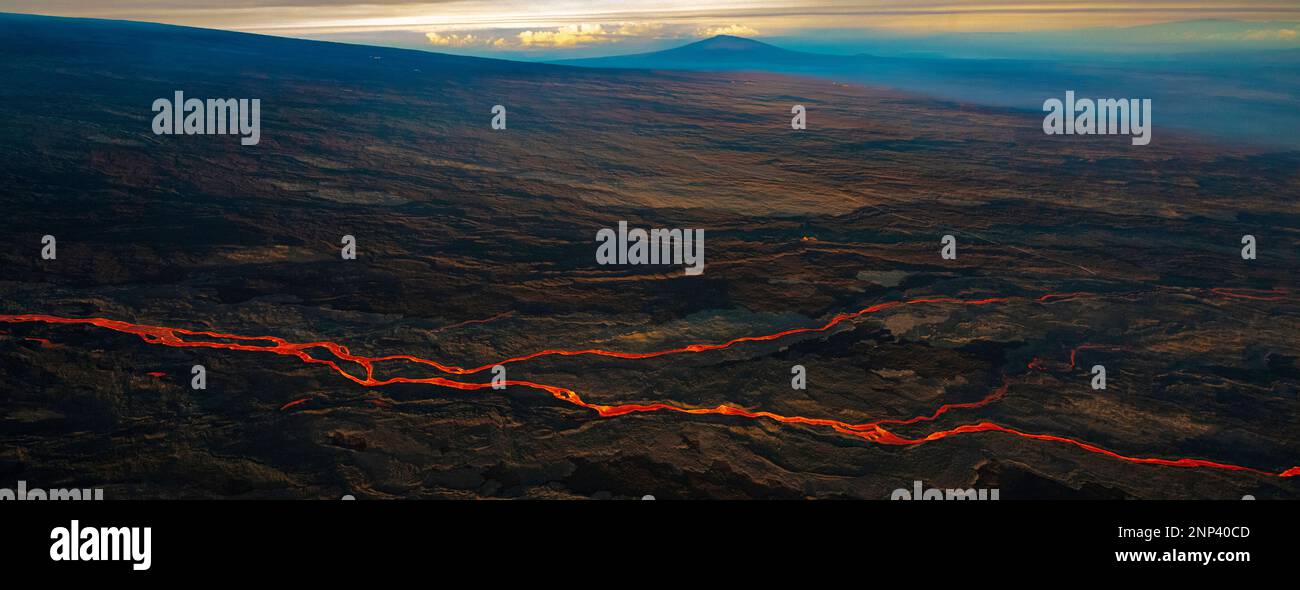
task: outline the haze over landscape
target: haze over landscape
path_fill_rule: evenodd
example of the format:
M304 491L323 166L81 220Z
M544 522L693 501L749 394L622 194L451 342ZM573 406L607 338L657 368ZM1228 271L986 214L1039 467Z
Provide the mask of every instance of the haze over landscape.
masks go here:
M40 3L0 0L0 11L142 20L446 53L585 66L734 71L747 70L818 76L840 82L874 84L967 103L1038 111L1044 98L1071 89L1083 96L1139 95L1158 101L1162 125L1205 132L1224 139L1291 148L1300 147L1300 113L1293 106L1300 98L1300 8L1288 3L1253 1L1208 5L1196 2L1083 2L1064 0L1027 3L993 3L953 0L914 5L874 0L811 0L795 4L756 2L683 3L639 1L612 6L579 0L539 4L471 0L431 3L401 1L357 3L353 0L299 0L287 3L246 2L217 7L188 0L148 0L109 4L64 0ZM720 54L700 51L699 41L742 36L762 43Z

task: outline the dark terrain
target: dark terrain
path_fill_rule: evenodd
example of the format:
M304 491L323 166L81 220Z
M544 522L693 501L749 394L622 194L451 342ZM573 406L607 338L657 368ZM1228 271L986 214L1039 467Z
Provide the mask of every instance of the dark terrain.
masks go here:
M1233 146L1157 126L1152 145L1135 149L1125 137L1045 137L1038 116L826 81L773 75L604 70L496 61L154 25L0 16L0 313L111 318L145 324L346 344L356 354L411 354L469 367L546 349L656 350L823 324L837 313L918 297L1011 298L991 305L909 305L862 316L825 332L642 360L586 356L546 357L509 365L509 378L564 386L600 404L667 401L851 421L928 416L943 404L976 402L1006 382L1004 399L892 430L911 437L983 421L1087 442L1130 457L1209 459L1275 473L1300 465L1300 272L1300 152ZM90 327L0 323L0 486L105 487L107 498L582 497L883 499L917 479L932 487L999 487L1003 498L1300 498L1300 478L1203 468L1135 464L1056 442L979 431L907 447L875 444L825 428L735 417L648 413L604 418L529 388L468 391L418 384L362 387L325 367L265 353L151 345L137 337ZM640 227L703 227L707 235L705 274L687 278L679 267L598 266L594 233L621 220ZM150 104L179 90L198 98L261 98L261 144L241 147L236 136L154 136ZM807 105L809 130L790 130L792 104ZM1108 389L1091 390L1087 367L1106 365ZM493 104L509 107L508 130L489 129ZM357 236L358 260L339 259L342 235ZM957 236L959 259L940 259L940 237ZM41 236L58 237L58 260L40 259ZM1240 259L1243 234L1258 238L1259 260ZM808 368L808 390L790 389L793 364ZM189 369L207 367L207 390L190 390ZM399 374L431 377L431 370L405 366ZM1040 302L1043 294L1087 294Z

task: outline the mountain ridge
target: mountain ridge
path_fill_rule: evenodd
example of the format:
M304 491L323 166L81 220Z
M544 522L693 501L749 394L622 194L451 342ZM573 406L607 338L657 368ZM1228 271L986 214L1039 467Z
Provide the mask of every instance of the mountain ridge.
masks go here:
M843 56L790 50L758 40L730 35L718 35L677 47L651 52L610 56L551 61L547 63L588 67L619 67L681 69L708 69L712 67L763 66L789 66L806 65L811 61L841 60L848 58L865 58L870 56Z

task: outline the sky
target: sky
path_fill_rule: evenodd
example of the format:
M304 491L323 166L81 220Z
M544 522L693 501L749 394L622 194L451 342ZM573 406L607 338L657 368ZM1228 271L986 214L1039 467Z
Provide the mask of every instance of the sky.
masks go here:
M938 45L972 46L964 43L976 38L1010 40L1066 38L1087 46L1095 31L1112 30L1096 36L1097 45L1116 42L1115 28L1196 20L1195 25L1137 29L1144 38L1123 40L1139 44L1248 48L1300 48L1300 0L1167 0L1111 1L1039 0L1034 2L959 0L436 0L0 0L0 12L125 19L307 38L362 43L476 55L545 59L633 53L669 47L718 34L782 40L792 45L848 53L882 39L934 39ZM1071 31L1065 38L1055 36L1063 28Z

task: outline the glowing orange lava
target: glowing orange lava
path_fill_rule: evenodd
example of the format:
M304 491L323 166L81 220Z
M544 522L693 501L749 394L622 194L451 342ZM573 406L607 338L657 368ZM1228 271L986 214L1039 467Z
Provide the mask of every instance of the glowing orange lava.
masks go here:
M546 356L568 356L589 355L629 359L644 359L682 353L694 353L725 349L741 343L769 341L793 335L826 331L841 323L876 312L901 306L923 304L987 305L1025 298L999 297L965 300L948 297L933 297L879 303L855 312L836 315L821 326L791 329L765 335L739 337L721 343L697 344L657 351L635 353L594 349L540 351L473 368L462 368L411 355L400 354L372 357L354 354L344 345L328 341L294 343L275 336L252 336L138 324L105 318L73 318L35 314L0 315L0 322L92 326L138 336L147 343L182 348L203 348L263 352L297 358L303 362L327 366L343 377L368 388L400 383L424 384L470 391L490 388L493 384L460 382L440 377L375 377L375 364L400 360L431 367L448 374L459 375L478 373L499 364L520 362ZM718 415L771 420L779 423L826 427L874 443L888 445L917 445L967 433L999 432L1031 440L1065 443L1093 453L1136 464L1207 468L1246 472L1275 477L1300 476L1300 466L1277 472L1194 458L1170 459L1128 456L1074 439L1055 435L1030 433L986 421L940 430L918 438L906 438L886 429L883 425L907 425L934 420L951 410L979 408L1004 398L1011 384L1007 382L978 402L944 404L931 414L905 419L887 419L855 424L833 419L783 415L765 411L754 411L726 404L709 407L690 407L666 402L608 405L586 402L572 389L521 380L506 380L506 385L545 391L558 400L593 411L605 418L637 413L666 412L694 415ZM1032 300L1044 304L1096 296L1085 292L1044 295ZM353 375L334 360L311 355L312 350L323 350L340 360L362 367L364 376ZM1216 294L1236 298L1258 298L1261 292L1213 290ZM279 409L286 410L311 400L303 397L286 403ZM1071 352L1071 369L1074 365L1076 349ZM1029 366L1039 368L1037 358ZM1269 297L1282 292L1268 291Z

